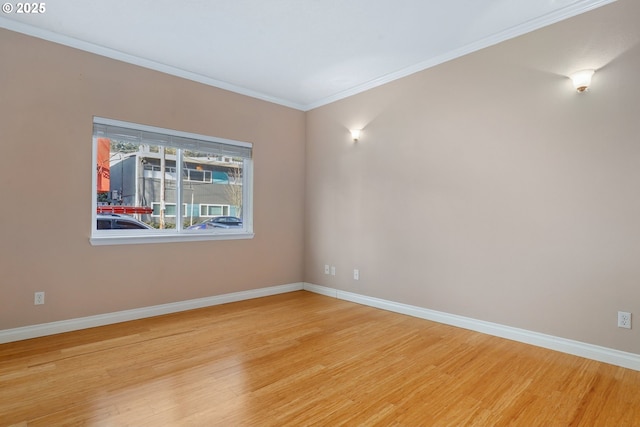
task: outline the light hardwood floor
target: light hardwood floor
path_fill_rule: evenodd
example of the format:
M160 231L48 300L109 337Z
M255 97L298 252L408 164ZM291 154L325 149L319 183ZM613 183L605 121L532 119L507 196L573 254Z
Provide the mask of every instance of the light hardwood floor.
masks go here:
M640 372L630 370L502 339L302 291L52 336L0 345L0 425L39 426L340 426L455 426L466 425L489 426L640 426Z

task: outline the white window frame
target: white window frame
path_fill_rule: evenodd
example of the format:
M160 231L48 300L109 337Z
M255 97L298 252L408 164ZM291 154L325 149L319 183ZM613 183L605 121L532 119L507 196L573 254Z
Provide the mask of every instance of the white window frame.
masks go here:
M243 198L242 202L243 218L243 227L236 229L227 229L219 228L204 230L187 230L182 227L182 221L176 220L176 228L159 230L97 230L97 176L95 166L97 162L97 137L92 137L92 178L91 229L90 244L95 245L133 244L219 240L250 239L254 237L253 226L253 157L243 159ZM201 142L205 147L207 143L220 146L242 147L251 151L253 147L251 143L220 138L163 128L98 117L93 117L93 124L125 128L141 132L147 132L165 135L169 137L184 138ZM176 192L176 206L181 206L185 204L182 193L182 181L178 180ZM182 150L178 147L178 155L176 163L178 177L182 176ZM182 211L180 216L184 219Z

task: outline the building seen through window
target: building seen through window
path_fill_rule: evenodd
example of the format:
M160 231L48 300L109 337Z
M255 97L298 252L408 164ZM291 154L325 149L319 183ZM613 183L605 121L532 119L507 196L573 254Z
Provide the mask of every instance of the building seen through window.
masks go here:
M232 228L246 230L243 219L247 216L245 204L248 200L250 181L246 179L247 168L251 168L251 144L232 141L198 138L194 135L178 132L174 135L163 133L160 129L137 125L143 129L122 126L120 121L113 125L109 119L97 119L94 123L94 148L96 152L95 206L97 218L95 230L132 230L136 227L124 227L125 222L107 221L106 215L123 220L132 219L146 225L139 230L170 230L190 233L213 232ZM114 224L124 224L118 228Z

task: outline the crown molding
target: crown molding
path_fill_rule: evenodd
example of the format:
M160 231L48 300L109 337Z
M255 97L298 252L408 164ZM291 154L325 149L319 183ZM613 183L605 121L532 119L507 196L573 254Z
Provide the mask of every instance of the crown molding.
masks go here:
M499 32L485 38L411 66L370 81L303 106L305 112L340 100L366 91L452 60L536 30L614 2L618 0L584 0L574 4Z
M303 104L280 98L178 68L102 46L87 42L30 25L4 18L0 16L0 27L106 57L225 90L302 111L308 111L366 91L485 48L575 16L614 2L618 0L581 0L571 5L499 32L480 40L411 66L383 76L307 104Z
M91 43L30 25L4 18L0 16L0 28L5 28L9 30L91 53L174 76L257 99L299 110L304 110L304 105L245 88L226 82L144 58L129 54L113 49Z

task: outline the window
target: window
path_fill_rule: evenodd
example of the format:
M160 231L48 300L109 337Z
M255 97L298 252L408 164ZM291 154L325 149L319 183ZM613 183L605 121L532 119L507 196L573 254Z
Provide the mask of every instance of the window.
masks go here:
M167 218L172 217L170 218L175 218L176 214L176 203L165 203L165 209L164 216ZM151 215L154 218L159 218L162 216L161 209L162 204L159 202L152 202L152 207L153 211Z
M175 241L252 238L252 144L95 117L93 125L93 156L96 167L93 177L92 224L91 244L139 243ZM220 227L216 217L234 217L235 227Z
M217 216L230 215L230 205L219 205L201 204L200 207L200 216L205 217L213 217Z

